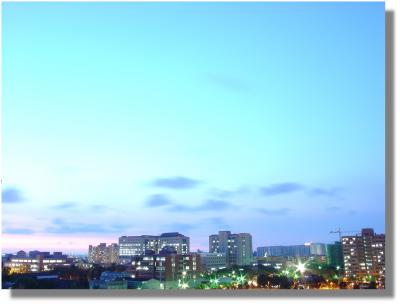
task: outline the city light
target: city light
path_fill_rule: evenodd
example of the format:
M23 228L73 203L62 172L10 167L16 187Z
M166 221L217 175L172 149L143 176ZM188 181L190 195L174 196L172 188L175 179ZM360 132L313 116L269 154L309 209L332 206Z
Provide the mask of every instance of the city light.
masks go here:
M352 267L352 263L345 259L343 267L337 264L340 260L332 263L324 256L295 256L251 257L246 265L228 264L226 255L198 252L178 253L174 251L161 254L155 250L151 252L145 251L128 259L124 258L118 259L118 265L106 264L114 258L118 246L102 244L89 247L89 256L79 258L56 252L52 253L36 251L28 252L20 251L16 254L9 254L4 263L3 269L6 279L11 280L27 273L33 274L63 268L69 270L58 272L66 274L62 278L55 275L56 283L66 279L83 285L77 278L85 277L89 278L88 283L91 289L105 288L120 289L128 289L128 281L136 289L266 289L324 289L328 290L341 289L385 289L385 271L384 264L373 264L374 260L369 260L365 263L360 263L354 266L362 265L361 271L355 272ZM358 248L355 243L348 246L354 251L367 249L364 244ZM211 257L211 266L207 267L207 260L201 260L205 257ZM380 234L377 238L380 244L384 242ZM369 268L373 265L380 268L373 271ZM97 278L91 280L92 274L96 272ZM345 242L343 252L349 251ZM175 236L186 237L174 232ZM94 271L100 267L102 272ZM238 258L232 255L228 259ZM43 266L44 261L48 262Z
M304 263L300 262L299 261L296 267L298 268L296 268L297 270L298 271L302 274L305 272L306 268Z

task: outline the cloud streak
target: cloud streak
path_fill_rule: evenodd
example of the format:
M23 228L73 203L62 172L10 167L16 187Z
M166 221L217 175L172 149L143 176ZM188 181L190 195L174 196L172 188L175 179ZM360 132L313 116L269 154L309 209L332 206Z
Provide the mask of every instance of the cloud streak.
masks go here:
M262 187L260 190L263 195L266 196L271 196L296 192L303 190L304 190L304 186L298 183L289 182L285 182L285 183L272 184L272 185L266 187Z
M288 194L298 192L302 192L311 196L337 197L340 192L340 188L331 188L313 187L309 187L304 185L300 183L292 182L282 182L284 183L279 183L260 188L260 191L263 196L274 196Z
M59 204L58 204L54 206L53 207L53 208L58 209L72 209L77 207L78 205L77 203L73 202L64 202Z
M154 180L150 183L153 187L165 188L170 189L174 189L178 190L195 188L201 184L201 181L193 179L186 177L179 176L175 176L175 177L162 178L158 178Z
M118 224L104 225L104 223L93 224L91 223L71 222L67 222L61 218L56 218L52 221L52 225L46 228L44 232L55 234L82 234L88 233L99 234L101 233L106 234L123 232L129 225Z
M288 214L290 210L287 208L270 209L262 208L256 208L255 210L260 213L267 215L274 216L284 216Z
M309 194L312 196L322 196L331 197L335 197L339 194L340 190L341 189L335 188L326 189L322 188L316 187L309 190Z
M167 210L173 212L185 212L208 211L219 211L228 209L234 206L232 203L225 200L213 199L206 200L202 204L193 206L179 203L175 203L169 199L166 195L162 194L154 194L149 197L145 202L145 206L150 208L167 207Z
M172 203L166 195L162 194L155 194L151 196L146 200L145 205L149 207L158 207L162 206L171 205Z
M10 188L3 189L2 192L2 202L7 204L11 204L20 203L24 201L24 198L21 191L17 188L13 187L8 187Z
M4 229L3 232L5 234L16 234L21 235L34 234L35 232L34 230L26 228L7 228L9 229Z
M218 200L210 199L212 200L208 200L201 204L196 206L191 206L180 204L174 204L169 207L168 210L172 212L188 212L209 211L220 211L228 209L234 206L229 202L222 200Z
M229 198L240 195L248 193L250 190L246 187L242 187L234 190L227 190L216 188L211 188L209 192L210 194L211 195L220 198Z

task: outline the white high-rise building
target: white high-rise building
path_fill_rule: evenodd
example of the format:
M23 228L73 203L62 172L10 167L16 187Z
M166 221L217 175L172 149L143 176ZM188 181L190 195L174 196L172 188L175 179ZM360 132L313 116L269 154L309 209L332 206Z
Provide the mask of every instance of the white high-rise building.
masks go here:
M241 233L233 234L229 231L219 231L219 233L214 235L209 235L209 253L224 253L226 256L228 266L229 265L238 265L242 266L246 265L250 265L253 259L252 246L252 236L248 233Z
M163 248L168 247L175 250L179 254L185 254L189 253L190 249L190 238L181 234L176 232L170 233L164 233L159 236L144 235L140 236L121 236L119 239L119 256L122 258L126 258L140 255L145 254L146 251L153 251L158 254Z

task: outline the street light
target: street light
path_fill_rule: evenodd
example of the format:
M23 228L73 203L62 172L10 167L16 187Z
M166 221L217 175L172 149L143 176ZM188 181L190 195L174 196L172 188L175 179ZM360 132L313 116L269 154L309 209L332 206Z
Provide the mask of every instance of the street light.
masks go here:
M297 267L296 265L296 270L300 272L302 274L305 272L306 268L304 263L300 262L299 261Z

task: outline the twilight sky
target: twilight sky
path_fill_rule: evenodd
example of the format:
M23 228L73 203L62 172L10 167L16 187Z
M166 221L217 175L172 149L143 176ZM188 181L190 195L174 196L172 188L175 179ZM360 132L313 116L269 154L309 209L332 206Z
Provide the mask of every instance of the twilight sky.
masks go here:
M335 241L338 236L328 232L338 227L351 231L369 227L384 233L385 192L384 148L384 3L12 3L2 3L3 70L2 135L2 216L3 250L32 249L63 250L67 252L85 252L89 243L116 242L120 235L158 234L176 230L191 237L191 249L208 249L208 235L221 230L252 233L253 246Z

